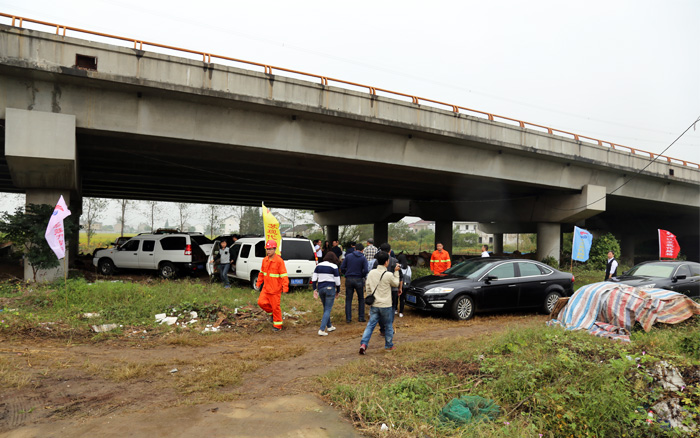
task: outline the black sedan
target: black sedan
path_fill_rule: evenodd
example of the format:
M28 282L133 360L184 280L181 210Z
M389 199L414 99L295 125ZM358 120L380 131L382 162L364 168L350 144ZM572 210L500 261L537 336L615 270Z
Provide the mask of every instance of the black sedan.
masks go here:
M685 294L699 302L700 300L700 263L688 261L648 261L636 265L628 271L617 277L613 278L613 281L636 287L646 286L665 289Z
M423 277L416 280L406 289L406 304L416 309L448 312L454 319L467 320L476 312L519 309L539 309L549 314L560 297L569 296L573 293L574 276L554 269L542 263L530 260L520 259L476 258L464 262L452 267L442 274Z

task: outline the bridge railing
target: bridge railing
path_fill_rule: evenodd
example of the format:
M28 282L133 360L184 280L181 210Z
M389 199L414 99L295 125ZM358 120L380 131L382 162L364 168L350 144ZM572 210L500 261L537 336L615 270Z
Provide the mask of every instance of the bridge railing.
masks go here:
M201 56L204 63L211 63L213 59L217 59L259 67L263 68L265 74L272 74L276 71L289 73L318 79L322 85L327 86L331 83L343 84L367 90L370 95L377 96L378 92L409 99L414 104L429 103L447 108L456 113L470 114L493 121L505 121L523 128L538 128L552 135L558 135L620 151L625 151L634 155L642 155L651 159L658 159L673 164L700 169L700 164L686 160L675 158L574 133L512 118L413 95L321 75L220 55L131 38L114 35L13 15L0 12L0 17L5 17L11 19L11 26L22 28L25 22L32 23L55 28L56 35L66 36L66 32L70 31L132 43L134 48L142 51L144 46L148 46Z

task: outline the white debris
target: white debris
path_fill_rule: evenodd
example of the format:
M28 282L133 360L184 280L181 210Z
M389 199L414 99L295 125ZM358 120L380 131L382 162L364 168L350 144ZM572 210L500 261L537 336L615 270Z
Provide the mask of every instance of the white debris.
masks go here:
M178 371L178 369L176 368L174 368L170 370L170 373L177 373Z
M651 372L650 374L657 379L665 390L675 391L679 391L686 386L684 381L681 375L675 367L664 361L660 361Z
M160 324L162 324L164 323L168 325L174 325L177 321L177 317L173 317L165 317L162 321L161 319Z
M198 318L198 315L196 311L192 311L190 312L190 316L193 320L194 319Z
M673 428L678 428L686 432L697 431L697 425L686 417L689 415L681 405L678 398L673 398L659 403L651 407L657 414L660 420L665 420ZM689 420L688 427L684 423L684 416L687 422Z
M110 331L115 329L119 326L116 324L103 324L101 325L93 325L92 327L93 331L97 333Z
M87 318L87 319L91 318L95 318L100 316L100 313L85 313L81 316L83 316L83 318Z
M389 429L389 427L385 424L383 423L381 426L380 430L384 431L388 431Z
M159 322L163 320L167 316L166 313L160 313L155 315L156 322Z

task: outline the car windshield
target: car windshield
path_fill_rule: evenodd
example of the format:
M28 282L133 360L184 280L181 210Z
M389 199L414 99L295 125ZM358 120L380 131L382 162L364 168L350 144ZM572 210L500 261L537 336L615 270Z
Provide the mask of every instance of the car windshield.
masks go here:
M485 260L480 258L478 259L469 260L456 265L443 272L446 274L469 278L477 278L493 265L494 261L492 260Z
M649 264L645 264L636 266L631 269L627 274L628 275L638 276L659 277L670 277L675 269L675 266L666 264L653 263Z

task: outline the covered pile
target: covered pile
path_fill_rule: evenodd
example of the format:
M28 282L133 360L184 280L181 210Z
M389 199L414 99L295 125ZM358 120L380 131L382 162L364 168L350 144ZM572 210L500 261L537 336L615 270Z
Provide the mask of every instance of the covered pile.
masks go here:
M561 310L546 324L562 326L568 330L587 330L594 335L629 342L630 332L635 322L639 322L643 329L648 332L654 323L676 324L696 315L700 315L700 305L685 295L668 290L642 287L637 288L618 283L600 282L584 286L576 291Z

